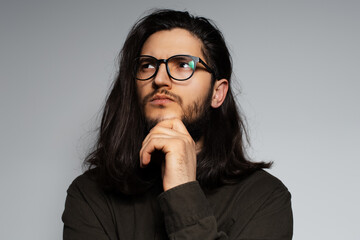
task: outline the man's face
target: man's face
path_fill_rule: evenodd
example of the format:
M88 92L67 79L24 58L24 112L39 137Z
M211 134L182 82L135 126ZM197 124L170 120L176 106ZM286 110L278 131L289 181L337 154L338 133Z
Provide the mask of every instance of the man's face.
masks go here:
M205 110L209 109L212 95L211 80L212 76L199 62L193 75L190 79L183 81L178 81L170 78L167 73L165 64L161 64L156 76L148 80L143 81L137 80L137 90L140 104L142 104L143 112L147 121L151 123L156 123L162 120L177 118L190 123L194 122L204 115ZM186 30L176 28L176 29L160 31L153 34L147 39L142 48L141 55L149 55L159 59L166 59L174 55L184 54L199 57L204 60L201 48L203 43L197 38L192 35Z

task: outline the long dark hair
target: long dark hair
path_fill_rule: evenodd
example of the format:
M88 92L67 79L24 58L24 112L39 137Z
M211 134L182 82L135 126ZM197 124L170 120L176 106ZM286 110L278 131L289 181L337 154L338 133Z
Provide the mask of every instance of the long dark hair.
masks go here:
M227 79L229 83L229 88L226 98L221 107L210 110L210 119L205 129L203 147L197 158L197 179L204 189L211 189L224 184L234 183L243 177L258 169L270 167L271 164L262 162L255 163L248 160L245 149L246 137L246 132L243 120L238 111L231 88L232 63L230 55L222 34L216 26L209 19L194 16L186 12L164 9L155 11L139 20L130 31L125 42L120 54L119 71L105 105L98 138L94 151L86 158L85 163L89 164L89 169L96 168L96 175L99 182L105 189L112 190L127 194L133 194L142 192L153 185L159 177L159 167L149 167L143 170L139 166L139 151L146 133L144 117L139 106L136 89L136 82L133 75L134 59L139 56L144 43L151 34L163 30L169 30L175 28L181 28L186 30L202 41L203 45L203 53L206 61L214 71L214 79Z

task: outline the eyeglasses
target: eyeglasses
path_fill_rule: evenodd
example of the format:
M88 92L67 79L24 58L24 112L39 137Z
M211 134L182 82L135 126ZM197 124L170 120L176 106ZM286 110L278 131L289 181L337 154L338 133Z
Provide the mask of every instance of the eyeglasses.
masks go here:
M180 81L185 81L192 77L196 69L197 63L201 63L206 69L208 71L212 74L214 74L213 70L201 59L197 57L189 55L174 55L167 59L156 59L155 57L147 55L142 55L135 59L135 78L139 80L147 80L155 76L159 69L161 63L165 64L168 75L173 79Z

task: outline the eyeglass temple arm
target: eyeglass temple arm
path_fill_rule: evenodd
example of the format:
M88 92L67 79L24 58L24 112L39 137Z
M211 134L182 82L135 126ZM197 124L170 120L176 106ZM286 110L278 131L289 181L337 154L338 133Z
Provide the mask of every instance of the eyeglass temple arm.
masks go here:
M205 65L205 67L209 72L215 76L215 72L200 58L199 57L199 61L204 67Z

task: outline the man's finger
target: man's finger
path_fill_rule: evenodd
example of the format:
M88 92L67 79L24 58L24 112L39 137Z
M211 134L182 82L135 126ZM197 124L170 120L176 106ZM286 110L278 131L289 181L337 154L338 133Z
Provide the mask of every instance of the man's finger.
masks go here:
M148 142L143 143L143 145L140 151L140 166L143 167L149 164L151 160L151 154L156 150L163 151L166 155L167 151L166 145L169 141L170 137L166 137L162 136L160 137L152 138L147 141Z
M174 118L175 119L170 119L164 120L158 123L157 126L159 126L167 128L174 129L174 130L182 133L185 134L189 135L189 133L186 128L182 121L180 119Z

